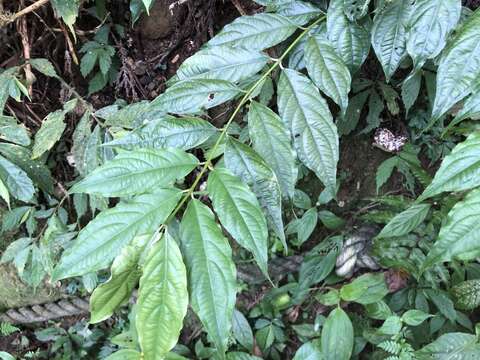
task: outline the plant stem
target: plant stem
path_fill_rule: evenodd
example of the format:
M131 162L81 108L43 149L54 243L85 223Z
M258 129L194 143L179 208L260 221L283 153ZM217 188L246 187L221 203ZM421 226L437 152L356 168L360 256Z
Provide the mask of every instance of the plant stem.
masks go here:
M304 36L316 25L325 19L325 16L322 16L305 29L288 47L279 58L275 60L275 61L259 80L254 83L244 95L224 126L205 163L191 186L187 191L177 206L170 215L165 222L166 225L178 212L194 192L204 174L211 165L215 151L225 136L229 127L242 107L248 101L250 96L261 83L279 66L280 66L282 61Z

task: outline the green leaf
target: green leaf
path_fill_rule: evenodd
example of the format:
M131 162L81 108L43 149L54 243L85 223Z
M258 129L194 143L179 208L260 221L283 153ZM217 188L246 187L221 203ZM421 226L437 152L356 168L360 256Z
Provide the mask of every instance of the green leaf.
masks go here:
M129 300L133 290L136 286L141 275L141 270L137 264L144 247L133 244L123 247L119 255L114 259L111 269L111 274L109 279L94 290L90 298L90 323L94 324L103 321L111 316L117 308Z
M276 13L283 16L287 18L294 23L300 26L304 25L310 21L318 17L322 12L319 8L308 2L298 0L294 0L280 5L276 11Z
M282 216L282 211L280 187L275 175L271 169L265 162L256 152L246 145L234 139L229 139L226 144L224 160L227 168L235 175L250 187L257 198L266 217L267 222L270 228L273 229L282 242L285 248L287 247L285 239Z
M286 69L282 71L278 85L278 108L283 121L289 126L294 139L294 143L299 159L309 168L313 170L331 194L336 194L336 168L339 157L339 144L337 131L327 104L311 81L305 76L293 70Z
M168 88L165 92L152 101L150 106L151 110L159 111L164 113L183 114L190 114L197 113L203 110L217 106L233 98L240 92L239 88L230 82L224 80L210 79L193 79L181 81Z
M234 310L233 319L233 333L235 340L250 352L252 352L254 348L254 342L253 333L249 323L245 316L238 310Z
M153 360L164 357L176 344L181 331L188 306L187 276L181 253L175 240L168 233L150 249L140 280L139 295L137 304L136 325L143 357L146 360Z
M432 119L438 119L444 114L456 103L471 93L474 88L474 85L480 77L480 33L478 29L480 26L480 10L476 10L469 18L457 31L442 54L437 72L436 93L432 114Z
M296 246L300 246L308 239L315 229L318 221L318 214L316 208L311 208L305 212L301 218L295 219L289 224L287 230L287 234L297 233L298 239Z
M478 84L472 94L465 101L461 110L457 113L455 117L450 123L447 128L448 129L452 128L455 125L468 118L477 119L480 117L480 84Z
M454 304L449 295L449 294L439 289L434 289L428 288L424 290L425 296L434 304L442 315L454 324L458 317L457 312L454 307Z
M245 248L253 253L256 261L265 276L268 276L268 234L266 221L256 197L247 186L242 183L239 178L225 169L216 169L210 173L207 186L207 190L212 201L214 209L218 216L223 226L238 243Z
M113 146L127 149L150 148L179 148L184 150L188 150L197 147L203 143L214 134L217 132L217 129L207 121L197 118L190 117L182 118L178 118L171 116L167 116L164 118L154 119L145 125L138 129L129 133L125 136L105 144L107 146Z
M474 259L480 255L480 246L478 243L478 235L480 232L480 190L477 189L468 194L465 200L459 202L452 208L448 214L446 223L441 228L437 240L428 254L423 266L423 270L438 263L451 261L457 259L466 261Z
M80 70L83 77L86 78L92 71L97 61L98 57L98 53L97 51L89 50L82 57L80 63Z
M142 2L148 15L149 15L149 11L152 6L152 5L154 2L154 0L142 0Z
M136 350L132 349L123 349L113 353L104 359L107 360L141 360L141 353Z
M55 10L56 14L62 18L65 23L69 26L70 30L74 33L73 29L73 25L75 22L79 11L80 1L78 0L51 0L52 5Z
M4 200L7 204L8 208L10 208L10 196L8 190L6 186L0 178L0 197L4 199Z
M81 275L107 267L110 263L121 251L124 246L129 244L136 236L155 232L162 223L166 220L177 204L181 196L181 191L176 189L157 189L155 193L142 195L135 197L129 201L121 202L113 208L103 211L85 227L80 231L73 245L66 250L52 275L52 281Z
M323 356L319 346L316 342L312 341L304 344L298 349L294 356L293 360L323 360Z
M379 334L386 335L394 336L399 334L401 330L402 326L402 322L400 317L396 315L392 315L387 318L382 325L377 331Z
M66 127L64 120L66 112L62 110L57 110L57 111L50 113L43 122L40 128L36 134L32 152L32 159L35 159L39 157L44 153L52 148L55 144L61 137Z
M29 132L26 127L22 124L18 124L14 117L0 115L0 139L1 139L20 145L27 146L31 143L30 136Z
M417 326L419 325L429 318L433 316L434 315L427 314L422 311L414 309L413 310L409 310L405 312L402 316L402 321L411 326Z
M178 149L140 149L138 150L121 152L118 156L104 165L96 169L83 180L74 185L69 192L74 193L82 193L99 194L103 196L123 196L144 193L155 188L171 185L174 181L182 178L192 171L198 163L198 160L192 155Z
M397 215L391 220L387 224L377 236L379 238L397 237L408 234L420 225L424 220L428 214L430 209L430 204L415 204L410 207L404 211Z
M0 351L0 358L3 360L15 360L15 358L13 356L6 352L2 351Z
M339 304L341 299L340 298L339 292L337 289L333 289L329 291L315 296L316 300L320 302L322 304L326 306L335 306Z
M321 334L321 350L325 360L348 360L352 356L354 340L353 326L347 314L339 307L331 311L323 326Z
M259 72L267 63L268 57L263 53L238 47L234 48L227 46L219 46L217 47L202 49L189 58L185 60L179 68L176 74L180 80L199 78L206 79L215 79L229 81L235 83L249 78Z
M100 72L97 72L93 78L89 81L88 92L89 96L90 95L101 90L106 86L108 81L108 77L104 75Z
M339 217L332 212L327 210L321 210L323 211L319 211L318 216L320 220L325 227L330 230L337 230L341 228L345 225L345 220Z
M36 70L40 72L46 76L51 77L58 78L58 76L52 64L49 60L42 58L36 58L34 59L30 59L29 62L35 70Z
M273 170L279 182L282 195L287 198L292 199L294 194L294 189L298 171L295 162L295 154L292 148L289 131L285 126L280 117L267 107L257 102L252 101L248 113L248 124L249 134L255 150Z
M289 37L298 28L295 24L287 18L280 15L264 13L260 13L252 16L243 16L236 19L232 22L224 27L221 32L208 42L208 46L226 45L234 47L242 47L250 49L255 49L262 50L276 45Z
M344 10L345 14L351 22L360 19L367 14L370 1L371 0L344 0Z
M399 0L387 3L374 17L372 31L372 46L381 64L388 82L399 66L402 61L407 55L406 45L407 41L407 32L409 23L413 8L412 0Z
M325 255L317 255L305 258L301 265L299 273L299 279L298 281L300 290L308 289L310 287L323 281L332 271L335 267L335 264L337 255L337 251L330 251Z
M417 71L413 76L409 76L404 82L402 86L401 96L408 116L409 111L416 101L420 92L421 85L422 81L422 71Z
M5 143L0 143L0 153L25 172L28 176L37 186L48 193L52 193L54 180L53 179L48 168L40 161L31 159L32 154L29 149L17 145Z
M21 201L26 202L31 201L35 193L35 189L31 180L28 176L25 171L6 159L0 155L0 179L10 194L15 198Z
M465 310L473 310L480 305L480 280L475 279L473 280L464 281L452 287L451 292L454 299L455 305L458 309Z
M337 119L338 132L342 135L347 135L351 133L357 127L360 117L363 108L369 96L370 91L362 91L351 98L345 115Z
M32 239L30 238L24 237L26 238L22 238L12 241L4 251L0 259L0 264L9 263L7 262L12 262L18 253L27 248L28 248L31 243L32 243Z
M415 357L419 360L440 360L445 359L466 360L478 358L480 357L480 346L476 335L461 333L448 333L441 336L432 343L425 346L421 349L415 352Z
M418 199L417 202L419 202L446 191L460 191L472 189L480 185L480 133L472 133L465 141L456 145L450 154L445 157L433 180Z
M414 68L417 70L423 66L427 59L432 59L439 55L446 44L448 36L456 26L460 18L461 10L461 0L417 0L414 5L414 8L411 16L407 44L407 51L412 58L414 63Z
M340 291L341 298L345 301L356 302L365 305L377 302L383 299L388 293L388 289L385 281L385 277L383 273L369 273L361 276L352 281L351 283L343 286Z
M342 59L328 41L315 37L310 37L307 42L305 48L305 55L304 59L309 75L318 88L340 106L344 113L348 105L348 94L350 90L351 82L351 76L349 71Z
M210 209L197 200L193 199L189 203L183 217L180 227L180 234L182 241L182 253L184 254L187 266L189 281L189 290L191 306L200 319L222 358L227 348L228 339L232 326L233 313L236 299L236 272L231 249L219 226L215 222L214 216Z
M351 71L356 71L363 63L367 58L370 48L370 38L371 20L368 16L355 22L350 22L345 13L345 5L344 0L331 0L327 14L327 24L328 38L337 52Z

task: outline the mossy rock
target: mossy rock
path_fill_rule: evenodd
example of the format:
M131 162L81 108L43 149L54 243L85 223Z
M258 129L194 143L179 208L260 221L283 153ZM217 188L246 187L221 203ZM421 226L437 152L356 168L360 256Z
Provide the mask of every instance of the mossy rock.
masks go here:
M57 300L61 297L60 290L61 289L50 286L46 283L43 283L35 289L27 285L21 281L15 268L10 264L0 264L0 311L11 308L15 308L25 306L45 303Z

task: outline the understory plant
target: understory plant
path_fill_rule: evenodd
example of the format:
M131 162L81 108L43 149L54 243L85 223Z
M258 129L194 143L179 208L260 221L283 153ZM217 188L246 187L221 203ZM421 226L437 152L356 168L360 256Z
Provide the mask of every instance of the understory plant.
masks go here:
M127 330L113 339L118 348L107 359L181 359L192 355L192 344L177 344L187 318L198 323L205 334L194 346L196 358L231 359L282 358L289 336L283 317L321 303L325 309L312 323L292 328L300 346L293 359L468 359L480 358L478 330L467 313L480 305L480 268L476 261L480 254L480 134L475 120L480 113L480 12L463 8L460 0L332 0L328 1L256 0L263 11L235 18L182 64L156 99L126 105L121 101L98 110L71 88L72 99L46 117L32 140L28 129L12 115L0 115L0 195L8 209L2 217L2 234L22 228L20 235L5 250L0 262L14 264L22 280L30 285L68 283L71 291L82 287L90 293L90 324L104 322L133 298ZM338 171L341 148L353 135L370 136L374 145L391 154L376 170L376 188L379 193L391 176L403 179L405 194L375 197L373 210L357 214L360 221L382 225L368 250L378 264L350 279L335 275L335 265L347 234L346 221L333 212L342 178ZM105 28L82 47L81 73L86 77L99 64L88 93L99 91L115 73L111 65L115 50ZM47 166L66 129L65 118L74 114L80 118L73 133L70 160L76 171L76 180L55 197L54 181ZM37 58L0 72L0 110L10 97L18 100L29 93L22 76L25 67L65 84L49 60ZM270 292L247 313L236 309L237 299L253 285L236 280L240 264L254 262ZM307 248L298 276L288 275L286 283L279 283L269 267L269 259L293 254ZM79 2L67 0L71 13L56 0L51 3L72 30ZM314 177L318 180L316 199L302 191L303 180ZM305 247L319 226L327 231L324 241ZM211 115L215 108L227 109L219 128ZM71 200L76 213L70 215L64 204ZM153 4L144 0L145 11Z

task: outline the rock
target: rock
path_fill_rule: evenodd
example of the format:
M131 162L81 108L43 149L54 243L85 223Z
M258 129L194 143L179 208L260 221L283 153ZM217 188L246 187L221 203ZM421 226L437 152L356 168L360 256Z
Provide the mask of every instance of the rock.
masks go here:
M10 264L0 264L0 311L11 308L15 308L30 305L40 304L54 301L60 298L60 289L49 286L46 284L42 284L36 289L31 288L22 282L18 276L16 269Z
M157 0L154 4L150 10L150 14L149 16L145 13L142 15L138 24L140 33L142 37L150 40L154 40L165 37L171 33L173 29L174 23L172 15L169 9L169 4L167 0Z

